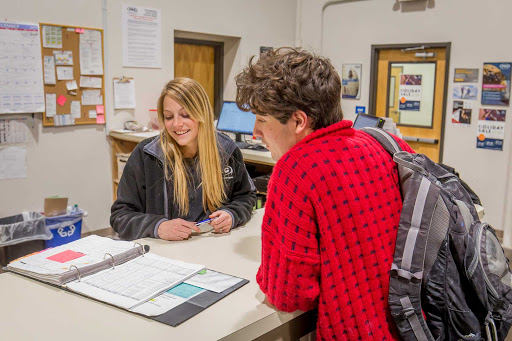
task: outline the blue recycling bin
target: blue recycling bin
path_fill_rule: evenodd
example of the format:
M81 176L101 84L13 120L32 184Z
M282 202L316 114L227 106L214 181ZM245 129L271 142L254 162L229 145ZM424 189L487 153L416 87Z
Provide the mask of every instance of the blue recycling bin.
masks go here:
M46 217L46 225L49 230L52 234L53 238L45 241L45 246L46 248L59 246L76 240L80 239L81 235L82 222L84 214L84 210L78 210L78 212L52 217Z

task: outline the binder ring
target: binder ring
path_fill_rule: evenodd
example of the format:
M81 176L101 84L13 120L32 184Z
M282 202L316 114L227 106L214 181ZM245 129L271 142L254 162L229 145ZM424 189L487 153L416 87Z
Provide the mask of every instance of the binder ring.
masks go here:
M112 269L115 269L115 264L114 257L109 253L105 253L104 258L104 260L107 255L111 257L112 267Z
M136 242L138 243L134 243L134 245L139 245L142 251L142 257L144 257L145 251L144 246L140 243Z
M73 267L74 267L78 273L78 281L81 282L81 275L79 270L77 266L73 265L72 264L69 268L70 271Z

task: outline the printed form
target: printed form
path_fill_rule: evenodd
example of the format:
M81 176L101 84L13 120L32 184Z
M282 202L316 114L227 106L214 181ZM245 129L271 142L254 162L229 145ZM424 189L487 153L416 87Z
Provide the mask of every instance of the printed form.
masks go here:
M80 281L74 281L67 284L67 287L72 290L83 294L115 305L129 310L186 280L205 268L204 265L192 264L170 259L152 254L146 254L142 256L108 270L84 278Z

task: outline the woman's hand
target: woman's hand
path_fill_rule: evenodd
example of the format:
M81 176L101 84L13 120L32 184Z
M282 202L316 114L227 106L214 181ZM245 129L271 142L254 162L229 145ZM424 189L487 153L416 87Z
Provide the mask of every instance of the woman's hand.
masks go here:
M210 222L210 224L214 229L216 233L225 233L229 232L232 226L232 216L228 212L221 210L220 211L212 212L214 213L210 214L209 218L216 218Z
M171 220L165 221L160 224L157 232L159 238L167 240L171 240L175 241L188 239L192 231L200 232L200 229L196 226L194 222L190 222L179 218Z

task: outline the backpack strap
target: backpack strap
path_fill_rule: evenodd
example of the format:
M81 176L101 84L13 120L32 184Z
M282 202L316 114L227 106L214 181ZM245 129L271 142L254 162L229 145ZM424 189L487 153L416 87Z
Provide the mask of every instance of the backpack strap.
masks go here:
M428 179L420 173L416 173L406 179L409 190L404 193L404 204L399 225L390 279L389 301L391 312L404 339L415 339L421 341L434 340L423 316L421 306L421 285L424 269L424 263L430 224L436 203L439 196L439 189L431 183Z
M383 130L378 128L373 128L368 127L360 129L360 130L368 134L378 141L383 147L386 151L392 155L403 150L392 136L387 132Z

